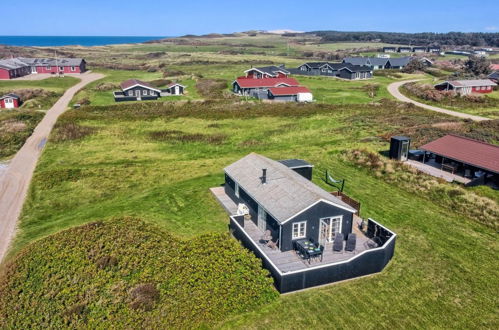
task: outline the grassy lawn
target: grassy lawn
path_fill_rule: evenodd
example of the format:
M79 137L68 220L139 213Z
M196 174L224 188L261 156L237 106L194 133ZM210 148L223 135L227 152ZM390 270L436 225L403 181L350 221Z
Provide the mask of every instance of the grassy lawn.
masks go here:
M207 190L223 182L222 168L253 150L275 159L302 158L315 164L314 181L327 189L320 179L320 172L329 169L335 177L346 179L346 193L361 201L363 217L373 217L399 234L394 260L381 274L370 277L281 297L278 301L226 319L216 326L230 328L296 328L314 326L325 328L386 328L395 325L401 328L490 328L497 324L496 306L498 293L497 255L499 248L495 231L449 208L440 197L412 193L401 185L388 183L383 179L342 159L338 154L344 149L363 148L374 151L387 150L388 144L378 136L403 132L403 127L431 127L434 123L456 121L445 116L402 106L362 106L217 104L213 102L191 106L175 104L141 107L128 106L92 108L70 111L63 116L38 165L19 226L20 230L11 255L33 241L72 226L103 219L126 216L136 217L155 224L180 238L193 238L206 233L227 231L227 216ZM58 133L68 122L91 128L78 140L57 140ZM158 140L156 132L180 131L182 139ZM498 193L487 189L473 191L498 201Z

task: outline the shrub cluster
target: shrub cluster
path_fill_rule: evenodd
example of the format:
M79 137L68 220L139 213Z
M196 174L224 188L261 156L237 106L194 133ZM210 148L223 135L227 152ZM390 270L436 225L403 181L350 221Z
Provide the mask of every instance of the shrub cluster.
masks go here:
M150 132L149 136L154 140L159 141L170 141L174 142L187 143L200 142L217 145L222 143L226 140L227 136L223 134L214 134L188 133L177 130L165 130L161 131Z
M0 158L8 157L16 153L21 147L32 133L37 124L43 117L45 113L29 110L22 109L24 110L16 110L3 113L0 117Z
M223 95L223 91L227 89L227 82L222 79L200 79L196 84L196 88L201 95L206 98L221 98Z
M477 221L496 230L499 230L499 207L494 200L486 197L480 196L471 191L456 185L450 184L443 180L423 173L411 166L403 163L387 159L375 153L364 150L345 151L342 155L343 160L347 161L363 168L367 169L375 176L387 182L396 184L411 192L438 202L450 211L457 212Z
M112 91L118 89L119 89L119 85L114 83L108 82L104 82L97 84L94 88L95 91Z
M117 328L139 329L146 328L187 328L212 327L222 320L239 313L252 311L259 306L273 301L279 296L267 271L261 268L261 261L226 233L205 235L185 241L181 241L157 227L136 219L121 218L108 221L101 221L66 230L34 242L23 250L6 264L0 277L0 328Z
M96 129L92 127L82 126L76 123L72 122L61 122L56 125L55 130L52 134L53 140L57 142L68 141L81 139L92 134Z

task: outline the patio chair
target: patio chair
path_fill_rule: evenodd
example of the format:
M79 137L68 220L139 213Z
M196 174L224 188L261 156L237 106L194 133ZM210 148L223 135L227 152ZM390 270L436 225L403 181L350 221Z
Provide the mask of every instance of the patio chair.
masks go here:
M270 232L270 230L266 230L264 234L264 236L263 234L260 240L266 243L267 243L272 240L271 230Z
M345 248L346 251L351 252L355 251L356 245L356 234L354 233L350 233L348 236Z
M341 252L343 249L343 245L344 237L342 233L336 233L334 238L333 245L333 251L337 252Z
M276 242L273 242L271 239L267 244L267 246L273 250L276 250L278 247L279 239L277 239Z

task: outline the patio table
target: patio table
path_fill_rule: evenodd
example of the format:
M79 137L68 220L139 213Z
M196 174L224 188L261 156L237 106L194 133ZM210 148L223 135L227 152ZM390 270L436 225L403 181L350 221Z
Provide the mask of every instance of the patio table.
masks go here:
M309 264L310 264L310 260L312 257L321 256L321 262L322 260L322 252L320 248L319 247L315 247L315 245L309 241L305 239L301 240L296 241L297 246L299 251L303 254L306 259L308 259Z

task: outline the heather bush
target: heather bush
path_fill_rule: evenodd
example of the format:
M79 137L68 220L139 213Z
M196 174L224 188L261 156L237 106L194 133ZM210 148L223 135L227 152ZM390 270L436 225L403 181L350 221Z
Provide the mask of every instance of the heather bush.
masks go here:
M82 126L76 123L68 122L60 122L56 125L55 130L52 134L53 140L57 142L68 141L74 140L81 139L92 134L96 130L91 127Z
M37 241L28 246L6 264L0 276L0 328L28 329L33 328L125 328L129 329L150 328L195 328L216 326L218 322L238 313L253 311L260 306L274 301L278 296L268 272L261 267L261 261L227 234L209 234L183 241L156 227L137 219L127 218L119 218L112 220L92 223L60 232ZM105 267L95 267L98 260L104 260ZM112 266L107 264L115 258Z

